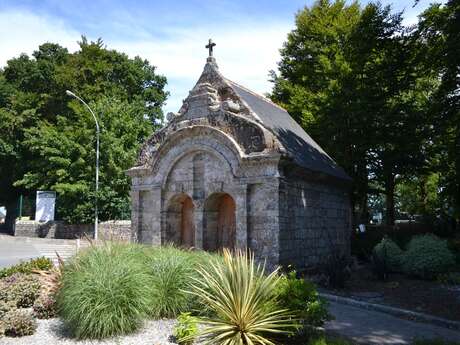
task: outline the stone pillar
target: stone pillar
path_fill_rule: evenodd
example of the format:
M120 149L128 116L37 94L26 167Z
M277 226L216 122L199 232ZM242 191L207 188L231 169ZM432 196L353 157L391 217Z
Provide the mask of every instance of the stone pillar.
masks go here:
M131 232L130 241L133 242L141 242L141 240L138 235L139 233L139 191L135 190L131 190L130 194L131 196L131 203L132 207L131 214Z
M151 207L149 211L151 215L149 221L150 221L149 228L151 235L151 244L156 245L162 245L162 216L161 218L163 206L162 199L162 190L160 186L156 186L151 189L150 195L151 193L151 199L150 203L149 203Z
M236 219L236 248L245 249L249 246L247 242L248 238L247 225L247 185L243 184L238 186L235 190L234 194L236 207L235 213Z
M203 232L204 210L204 200L202 199L201 199L194 200L195 209L194 210L195 235L195 248L199 249L203 249Z

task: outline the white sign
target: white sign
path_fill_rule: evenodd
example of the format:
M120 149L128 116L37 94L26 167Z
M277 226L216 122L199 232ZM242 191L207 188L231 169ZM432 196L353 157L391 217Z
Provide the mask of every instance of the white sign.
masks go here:
M55 205L56 193L51 191L37 191L36 202L36 206L35 221L53 221L55 213Z

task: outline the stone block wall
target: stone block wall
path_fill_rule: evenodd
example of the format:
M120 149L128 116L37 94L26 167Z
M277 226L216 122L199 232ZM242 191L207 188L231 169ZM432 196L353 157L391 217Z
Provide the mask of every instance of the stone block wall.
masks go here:
M280 249L280 264L287 265L294 265L299 271L312 267L317 267L320 263L325 261L331 251L343 251L347 256L349 252L349 246L351 226L351 215L349 195L346 189L333 186L299 180L283 180L280 185L280 231L279 235Z
M15 226L14 235L17 236L46 238L67 239L81 238L86 234L92 238L94 234L94 224L67 224L61 221L40 222L32 220L17 220ZM131 236L131 221L108 221L99 223L99 238L102 239L112 240L129 241Z

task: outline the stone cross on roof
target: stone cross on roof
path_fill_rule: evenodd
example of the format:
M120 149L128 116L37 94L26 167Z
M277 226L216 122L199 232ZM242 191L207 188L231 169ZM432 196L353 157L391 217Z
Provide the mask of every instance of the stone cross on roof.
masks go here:
M209 43L204 47L207 48L209 51L209 57L212 57L213 55L213 47L216 46L216 43L212 42L212 39L209 39Z

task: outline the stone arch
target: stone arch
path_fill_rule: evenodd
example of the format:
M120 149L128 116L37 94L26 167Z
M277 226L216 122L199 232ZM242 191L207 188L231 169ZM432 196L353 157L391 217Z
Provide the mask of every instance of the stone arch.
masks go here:
M194 206L192 198L184 193L173 196L169 202L165 214L165 226L166 224L165 239L165 243L172 243L180 246L189 248L195 246L195 235L194 212Z
M242 159L244 155L235 140L228 135L214 128L203 126L194 126L180 129L169 137L158 149L152 162L151 171L154 177L153 182L159 183L164 187L166 181L163 177L168 176L175 163L184 156L197 151L209 152L222 159L229 167L234 176L236 176Z
M234 249L236 242L236 205L233 197L226 193L214 193L207 198L204 205L203 234L203 249L210 251L215 251L224 248Z

